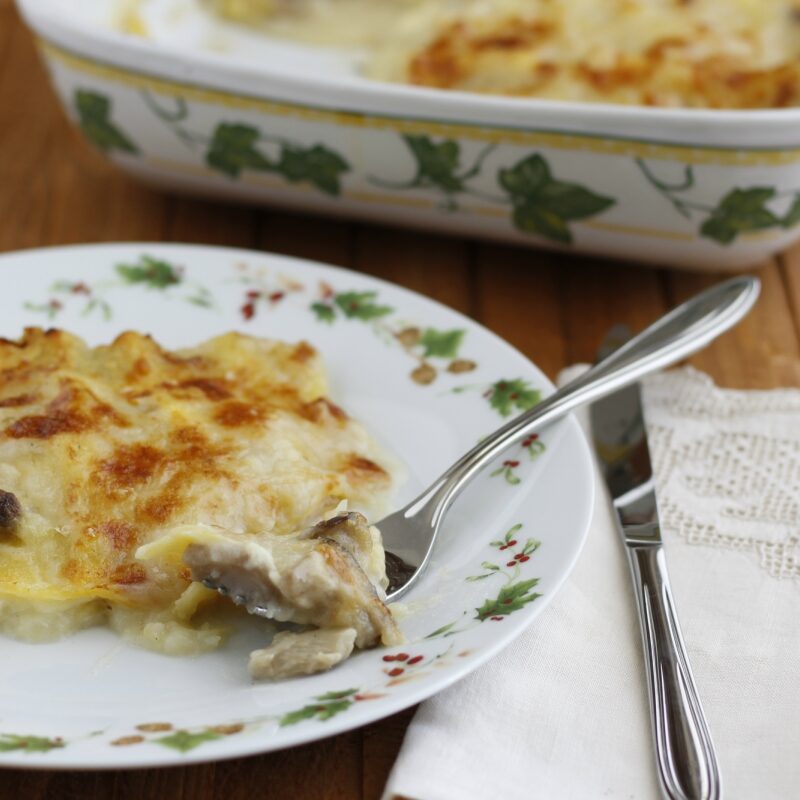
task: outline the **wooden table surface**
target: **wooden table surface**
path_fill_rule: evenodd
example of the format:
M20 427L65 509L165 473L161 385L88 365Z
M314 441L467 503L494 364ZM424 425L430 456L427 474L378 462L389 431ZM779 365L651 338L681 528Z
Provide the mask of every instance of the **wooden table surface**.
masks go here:
M219 244L291 254L349 267L393 281L446 303L486 325L530 357L552 378L564 365L591 358L603 333L614 323L624 322L636 330L677 302L715 281L719 277L602 261L295 214L184 198L144 188L116 170L82 141L63 116L36 55L31 36L22 26L11 0L0 0L0 251L67 243L143 240ZM414 710L410 710L359 730L287 751L223 763L160 770L68 773L14 770L0 771L0 800L55 798L156 798L160 800L249 799L254 795L278 799L378 798ZM800 386L800 247L759 268L764 290L756 307L742 324L691 360L723 386L749 388Z

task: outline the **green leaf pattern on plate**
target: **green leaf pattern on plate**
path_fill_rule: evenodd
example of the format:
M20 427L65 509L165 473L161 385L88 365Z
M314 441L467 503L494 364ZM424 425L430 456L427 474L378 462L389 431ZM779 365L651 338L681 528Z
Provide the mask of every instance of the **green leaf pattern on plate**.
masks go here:
M138 286L167 293L171 288L186 285L183 268L143 253L136 263L114 265L115 281L100 281L90 284L83 281L58 280L49 288L50 298L44 302L24 301L23 307L36 313L45 315L49 319L54 319L69 306L72 300L83 299L82 316L89 316L97 312L106 321L113 319L113 309L105 293L107 289L122 286ZM190 283L191 293L179 299L204 309L214 308L214 297L207 288L197 283Z
M165 747L173 749L181 753L186 753L191 751L203 744L222 738L222 735L212 730L205 730L197 732L192 732L185 730L178 730L166 736L156 738L151 741Z
M30 752L45 753L55 749L65 747L65 741L58 737L52 738L30 735L25 736L13 734L0 734L0 752L21 751Z

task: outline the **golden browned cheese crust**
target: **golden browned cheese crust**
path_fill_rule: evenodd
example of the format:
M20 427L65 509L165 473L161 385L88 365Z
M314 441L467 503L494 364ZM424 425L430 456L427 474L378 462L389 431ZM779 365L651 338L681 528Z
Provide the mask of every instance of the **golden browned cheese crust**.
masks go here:
M800 3L790 0L212 0L219 13L237 20L262 25L269 33L324 43L361 44L371 50L366 69L371 77L438 88L553 99L696 108L778 108L800 105Z
M190 584L186 566L149 565L134 558L137 548L164 535L174 526L199 523L242 534L289 533L317 521L343 499L367 509L386 495L391 479L364 430L326 397L326 381L318 353L306 342L293 345L229 333L189 350L167 351L146 335L124 332L110 345L90 349L82 340L64 331L30 328L19 341L0 340L0 499L7 519L0 527L0 600L90 601L99 597L110 604L157 611L168 609Z

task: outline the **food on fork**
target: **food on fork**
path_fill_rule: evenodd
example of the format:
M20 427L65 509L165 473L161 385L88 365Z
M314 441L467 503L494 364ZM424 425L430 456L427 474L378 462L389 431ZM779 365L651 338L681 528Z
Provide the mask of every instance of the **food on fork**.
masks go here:
M19 341L0 340L0 632L36 642L61 637L91 625L107 624L136 644L169 654L191 654L214 649L224 642L231 603L200 583L218 575L233 593L245 595L277 622L295 622L293 633L280 635L253 660L255 677L284 677L329 668L357 648L400 642L402 636L384 602L386 578L380 535L363 514L344 510L347 505L377 516L384 511L392 485L387 459L363 428L327 398L327 385L320 355L308 343L289 344L229 332L186 350L167 351L149 337L129 330L109 345L92 348L66 331L29 328Z

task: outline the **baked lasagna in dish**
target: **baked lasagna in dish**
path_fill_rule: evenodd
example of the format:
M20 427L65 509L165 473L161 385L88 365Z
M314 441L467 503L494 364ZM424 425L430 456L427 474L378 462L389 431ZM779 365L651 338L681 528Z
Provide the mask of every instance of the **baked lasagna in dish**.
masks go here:
M565 100L677 107L718 108L775 108L800 105L800 4L795 0L534 0L209 0L219 15L260 27L269 33L323 43L367 46L366 72L373 78L439 88Z
M353 649L403 640L384 599L386 579L380 534L355 507L372 515L384 511L392 485L389 462L362 427L328 399L325 373L318 353L308 343L288 344L229 332L188 350L168 351L147 336L128 331L106 346L92 348L66 331L29 328L19 341L0 340L0 631L32 642L57 638L91 625L106 624L140 645L170 654L194 654L219 647L227 632L218 612L231 604L201 581L221 583L279 623L296 623L251 659L251 672L257 677L279 677L322 670L348 656Z

